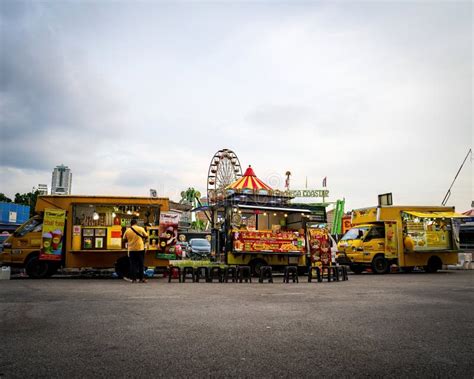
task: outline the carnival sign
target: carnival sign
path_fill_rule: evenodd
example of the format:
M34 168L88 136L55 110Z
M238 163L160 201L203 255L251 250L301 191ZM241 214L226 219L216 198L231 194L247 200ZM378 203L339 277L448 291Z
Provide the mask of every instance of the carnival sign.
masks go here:
M306 189L304 190L290 190L289 193L291 196L299 198L324 198L329 197L329 190Z

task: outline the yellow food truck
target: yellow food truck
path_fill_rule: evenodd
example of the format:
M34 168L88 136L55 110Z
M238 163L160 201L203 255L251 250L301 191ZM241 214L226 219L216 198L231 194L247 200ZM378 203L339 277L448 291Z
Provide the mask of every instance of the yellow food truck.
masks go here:
M53 275L59 267L81 269L85 268L98 269L115 268L119 276L127 275L129 267L126 244L122 237L132 218L137 218L140 225L150 224L150 245L145 258L145 266L166 266L172 256L168 247L160 249L160 220L169 208L169 200L165 198L100 196L52 196L39 196L35 207L36 215L19 227L4 243L3 250L0 254L0 264L15 267L25 268L28 275L33 278L43 278ZM172 225L164 224L168 233Z
M247 202L233 202L227 210L226 235L226 242L222 262L229 265L250 265L253 275L259 275L261 266L271 266L277 269L290 265L298 266L300 273L304 273L312 263L317 264L321 259L325 265L331 265L331 238L327 227L325 210L324 206L317 206L290 204L280 204L279 206L263 205L253 202L250 196Z
M262 266L271 266L278 270L290 265L297 266L301 273L305 273L311 264L331 264L332 260L333 243L326 222L326 212L324 206L304 204L290 204L292 197L281 194L232 193L216 205L197 208L193 211L205 211L210 213L210 220L214 221L213 236L217 261L225 265L250 266L254 275L259 275Z
M338 262L349 265L353 272L360 273L369 268L376 274L387 273L394 264L406 271L411 271L415 267L422 267L427 272L435 272L443 267L441 265L457 264L460 250L459 241L460 220L463 216L454 212L454 207L432 206L380 206L356 210L352 212L352 227L342 238L338 244Z
M290 201L294 198L287 192L282 192L271 188L257 177L250 165L242 177L225 188L225 193L216 203L197 208L193 211L203 211L207 213L212 226L214 243L217 261L227 265L241 265L250 266L254 275L259 275L263 266L271 266L278 270L288 266L297 266L300 272L306 272L311 265L330 265L332 261L332 241L326 223L327 219L325 205L295 204Z

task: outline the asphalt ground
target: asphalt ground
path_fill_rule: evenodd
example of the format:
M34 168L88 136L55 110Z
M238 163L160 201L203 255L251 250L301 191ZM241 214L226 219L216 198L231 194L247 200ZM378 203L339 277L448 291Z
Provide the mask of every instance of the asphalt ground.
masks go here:
M8 378L19 377L334 377L474 377L473 288L474 271L451 271L435 274L351 275L348 282L325 283L307 283L302 276L299 284L283 284L280 277L272 284L168 283L162 279L151 280L146 284L131 284L118 279L90 279L62 278L43 280L20 279L0 282L0 376Z

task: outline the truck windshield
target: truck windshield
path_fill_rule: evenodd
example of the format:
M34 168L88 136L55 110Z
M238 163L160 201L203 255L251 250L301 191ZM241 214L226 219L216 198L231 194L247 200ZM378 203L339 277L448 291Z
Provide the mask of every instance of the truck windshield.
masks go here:
M369 228L367 227L360 227L358 228L353 228L348 231L342 238L341 240L355 240L359 239L366 234L366 233Z
M25 235L30 232L37 232L41 231L42 227L42 220L38 217L33 217L21 226L14 232L14 236L17 237L21 237Z

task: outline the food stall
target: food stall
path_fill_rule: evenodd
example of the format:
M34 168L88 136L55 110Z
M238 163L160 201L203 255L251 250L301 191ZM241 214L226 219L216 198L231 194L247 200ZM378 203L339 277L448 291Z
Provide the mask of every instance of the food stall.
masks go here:
M324 233L329 233L322 225L326 222L326 216L325 207L305 204L294 204L290 202L292 198L288 193L272 189L258 178L250 166L242 177L227 187L227 196L220 202L215 205L204 209L211 213L215 224L217 242L217 254L221 262L231 265L248 265L252 267L254 273L258 273L261 266L266 265L277 266L296 265L305 269L311 262L319 259L306 260L313 254L319 254L319 250L309 250L308 245L308 224L312 225L311 229L317 229Z

